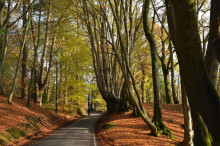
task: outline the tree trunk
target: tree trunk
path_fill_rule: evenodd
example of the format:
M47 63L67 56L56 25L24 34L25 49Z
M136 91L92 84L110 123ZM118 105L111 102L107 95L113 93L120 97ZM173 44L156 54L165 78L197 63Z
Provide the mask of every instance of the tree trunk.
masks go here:
M58 86L59 82L58 79L58 64L56 59L56 113L58 113Z
M144 65L142 64L141 63L142 77L141 84L142 98L142 103L144 103L145 93L145 82L146 74L144 69Z
M68 77L69 76L65 75L65 86L66 84L64 91L65 89L65 105L69 104L68 103L68 85L67 80L68 82Z
M0 85L1 95L6 95L4 90L2 81L4 69L3 70L4 59L6 55L7 49L8 34L8 30L7 29L4 34L3 32L4 32L2 26L2 9L4 5L5 2L1 3L0 18L0 31L3 31L0 35ZM5 33L5 40L3 44L3 39ZM6 14L9 15L9 12Z
M34 101L37 105L41 106L42 104L41 92L39 90L38 83L35 83L35 90L34 97Z
M21 55L23 48L24 47L21 47L18 60L16 68L15 75L12 86L8 100L8 103L12 104L10 103L12 103L12 99L14 94L14 91L16 87L16 84L18 73L19 68L21 60Z
M143 21L145 34L149 42L151 51L152 70L153 85L154 95L154 106L156 110L154 110L160 115L158 116L162 116L161 108L162 104L161 96L160 91L160 85L159 81L158 66L157 56L156 45L153 36L150 31L148 24L148 20L149 4L149 0L145 0L145 2L143 8ZM157 112L157 108L159 111Z
M217 11L219 16L220 16L220 1L218 0L216 0Z
M28 99L28 50L27 43L24 44L23 53L23 57L21 67L22 65L22 79L21 77L22 83L22 89L21 98L24 99ZM26 14L27 12L26 3L27 5L26 0L23 0L23 39L25 36L25 29L28 22L27 21L27 16Z
M38 47L40 32L41 28L40 30L41 13L41 5L40 8L39 15L38 26L39 24L38 29L38 40L37 38L35 26L34 20L32 19L34 19L32 15L32 11L30 11L30 21L31 23L32 37L34 49L34 54L33 69L33 88L31 92L31 96L33 96L34 102L37 103L37 96L38 88L37 90L38 76Z
M164 78L164 82L166 97L166 102L167 104L171 104L172 102L171 92L170 88L170 84L168 70L166 67L166 65L164 61L161 61L163 74Z
M48 85L46 91L47 96L46 97L46 102L49 103L50 101L50 96L51 82L49 78Z
M184 82L181 82L182 98L182 103L184 118L184 139L181 144L184 146L193 146L193 136L192 121L190 108L187 97L183 83Z
M38 82L40 82L37 84L42 85L43 83L44 69L45 65L44 65L45 63L46 55L48 47L49 40L49 36L51 35L49 35L51 15L51 7L52 9L51 4L51 0L49 0L49 6L47 14L47 20L45 33L45 37L43 51L41 58L40 69L39 74L39 78Z
M28 94L27 107L30 108L31 104L31 100L33 96L32 92L33 94L32 90L33 92L34 86L33 82L34 84L34 64L33 67L31 70L31 77L28 90Z
M13 83L10 94L8 99L8 103L10 103L11 105L12 101L12 100L15 88L16 88L16 82L18 74L19 66L20 66L21 58L22 55L21 55L26 42L26 38L28 29L28 22L25 29L25 33L23 39L23 40L20 51L18 60L16 68L15 75L13 82Z
M175 13L176 31L176 35L177 45L175 46L179 62L181 75L183 78L184 83L190 104L192 103L201 115L211 134L213 138L213 145L220 145L220 102L219 97L210 80L208 76L204 61L201 44L198 26L197 14L195 4L195 0L188 1L184 0L180 0L178 1L172 0L174 8Z
M148 17L150 0L146 0L144 1L143 10L143 23L145 34L145 35L147 38L150 45L151 52L152 68L153 83L154 97L154 111L153 122L157 128L158 131L162 131L162 133L165 133L172 136L171 131L163 124L162 117L162 101L160 91L159 77L158 70L158 64L157 57L156 44L154 38L154 37L151 32L150 29L148 22ZM159 134L158 132L157 134Z
M174 67L173 52L171 42L171 40L169 40L169 48L171 63L171 81L172 93L174 104L179 104L179 101L176 94L176 91L174 77Z
M211 80L215 88L217 87L217 83L218 67L219 63L218 62L217 57L214 51L214 41L217 37L218 39L219 25L218 19L220 18L218 14L216 5L216 1L219 1L217 0L212 0L211 3L210 20L209 37L207 50L205 60L207 70Z
M1 94L0 95L5 95L5 94L1 80L0 81L0 88ZM0 76L1 76L1 75L0 74Z
M120 111L121 105L120 106L119 102L112 101L110 100L106 100L107 108L107 112L109 115L112 114L116 113L120 113L121 109Z
M125 83L124 86L122 89L121 94L121 98L119 99L117 99L111 96L113 95L109 94L108 93L108 97L105 97L104 100L106 101L107 107L107 113L110 114L123 112L128 111L128 106L127 101L128 101L127 97L128 99L126 92L127 88L125 88Z
M209 133L207 128L202 118L199 113L191 103L191 111L192 111L191 113L193 121L193 125L194 135L193 142L195 146L211 146L211 141Z

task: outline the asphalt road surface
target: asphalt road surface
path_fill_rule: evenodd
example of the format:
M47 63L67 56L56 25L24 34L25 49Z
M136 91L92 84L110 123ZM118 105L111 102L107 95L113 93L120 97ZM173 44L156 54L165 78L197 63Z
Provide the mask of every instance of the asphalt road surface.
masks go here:
M73 124L61 129L49 136L44 138L41 140L32 145L33 146L96 146L95 136L94 133L94 129L96 121L101 117L101 113L92 113L91 112L90 117L85 117L78 121L74 123Z

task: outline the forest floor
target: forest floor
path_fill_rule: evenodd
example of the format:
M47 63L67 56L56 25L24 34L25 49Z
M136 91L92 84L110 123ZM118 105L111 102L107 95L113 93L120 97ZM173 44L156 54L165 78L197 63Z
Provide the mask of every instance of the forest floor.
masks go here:
M8 97L0 96L0 146L3 145L28 145L51 133L53 133L54 130L73 122L81 117L77 115L73 116L69 116L65 114L57 114L46 109L38 106L33 103L31 103L31 107L30 109L26 107L26 100L25 100L18 98L13 98L12 105L6 103Z
M171 130L173 134L176 138L176 140L173 140L169 138L165 135L163 135L159 137L155 137L150 134L150 132L149 128L140 117L136 118L135 119L132 115L132 111L127 112L119 114L114 114L109 116L105 116L101 119L99 121L96 128L98 144L102 146L113 146L111 145L118 146L132 146L136 145L155 146L162 146L179 145L182 140L183 140L184 134L183 124L184 122L183 116L182 109L181 105L169 105L165 104L161 107L163 107L163 120L165 125ZM152 118L153 112L153 104L144 104L144 106L147 111L151 116Z

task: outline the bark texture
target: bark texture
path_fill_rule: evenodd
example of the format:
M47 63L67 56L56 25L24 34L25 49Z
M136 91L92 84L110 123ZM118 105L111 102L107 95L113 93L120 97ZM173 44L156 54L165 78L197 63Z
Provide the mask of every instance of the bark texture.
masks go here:
M152 68L153 87L154 93L154 115L152 120L155 125L156 126L158 131L157 135L159 135L163 133L167 134L172 137L172 134L170 130L163 124L162 117L162 100L160 92L159 76L158 71L158 66L157 55L156 44L154 38L154 37L151 32L150 29L148 22L148 18L149 8L150 1L149 0L145 0L144 2L143 9L143 23L145 34L145 35L147 38L150 45L151 52Z
M22 83L22 87L21 98L24 99L28 99L28 47L26 42L24 45L23 52L23 56L21 64L22 70L22 78L21 76ZM26 10L27 12L27 4L26 0L24 0L22 1L23 7L23 37L25 37L25 30L27 23L27 17L26 12L27 14Z
M190 104L192 103L201 115L204 121L213 137L213 144L216 145L220 144L220 102L219 97L209 78L205 65L202 50L199 32L198 25L196 8L196 4L195 0L180 0L178 1L172 0L173 5L175 13L176 33L176 50L180 66L180 70L184 83L189 100Z
M217 57L215 53L214 42L219 36L219 21L218 19L220 18L217 11L217 7L216 0L212 0L211 2L210 19L210 23L208 45L205 60L206 67L211 80L215 88L217 87L217 81L218 69L219 63L217 59Z
M193 144L193 136L192 121L190 108L189 104L183 83L181 83L182 93L182 104L184 116L184 139L181 144L184 146L192 146Z

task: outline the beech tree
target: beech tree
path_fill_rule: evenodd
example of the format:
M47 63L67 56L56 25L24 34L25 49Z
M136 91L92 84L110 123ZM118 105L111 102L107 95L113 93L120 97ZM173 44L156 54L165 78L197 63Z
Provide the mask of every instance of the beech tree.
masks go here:
M151 32L149 25L148 14L149 14L150 0L145 0L143 6L143 25L145 33L146 36L150 45L151 52L152 68L153 83L154 97L154 111L153 122L157 128L158 131L162 131L162 133L165 133L171 136L172 136L171 132L168 127L167 127L163 124L162 117L162 100L160 92L159 78L158 71L157 51L156 44L154 38L154 37ZM166 47L164 46L163 46L161 47ZM170 101L169 101L167 102L172 102Z
M87 22L90 26L89 27L94 27L94 30L98 32L111 46L122 72L124 80L125 88L125 92L127 96L130 103L131 104L135 107L137 111L142 118L149 126L153 135L157 135L158 133L156 127L152 124L143 107L141 98L137 89L135 81L133 74L131 70L131 55L134 45L135 39L135 35L140 25L142 19L138 19L137 14L134 20L131 16L135 16L134 13L130 13L133 11L132 3L127 2L125 3L122 1L116 1L113 5L112 1L108 1L109 7L108 11L104 11L103 8L107 8L102 6L103 2L102 4L99 0L98 4L101 5L100 9L96 8L93 3L89 2L88 2L94 10L100 12L102 18L106 21L107 29L108 30L110 39L106 38L104 34L101 33L101 32L90 20L89 14L93 14L93 11L88 11L88 7L87 6L86 18ZM113 20L108 18L107 13L108 12L110 12L112 16ZM137 97L137 98L133 95L132 90L132 86L133 88L135 93ZM119 9L115 9L116 5L121 7L120 12ZM126 35L126 39L124 41L123 35ZM85 6L87 2L88 1L84 1ZM137 10L135 6L133 10ZM116 28L116 31L114 31L114 28ZM93 44L92 46L91 44L92 48L94 48ZM91 39L90 37L90 41L93 42ZM116 36L116 40L115 39Z
M123 80L121 75L121 71L113 51L110 47L110 46L107 42L104 37L107 36L107 28L105 19L101 18L100 26L98 26L98 20L97 15L94 11L92 15L94 28L100 28L100 32L102 33L98 39L98 35L95 29L92 31L91 23L87 23L87 26L90 38L90 42L92 47L93 59L93 63L94 69L96 76L97 84L102 95L107 104L107 110L109 114L111 113L115 113L127 110L128 106L127 105L126 95L121 94L125 88L123 88ZM89 20L89 16L88 9L86 9L87 14L88 18Z
M219 21L220 15L218 13L217 2L216 0L212 0L211 2L210 19L209 34L208 45L205 58L205 62L208 73L210 77L211 81L216 89L217 85L217 81L218 69L219 63L215 54L214 41L218 38L219 38L220 33L219 28Z
M175 46L180 66L180 70L186 90L189 99L190 105L193 104L197 110L198 110L207 126L209 131L213 138L213 144L218 145L220 141L220 128L218 123L220 122L220 105L219 97L210 80L207 74L207 71L205 67L200 38L198 27L197 13L195 5L196 3L194 0L190 1L180 0L182 1L172 1L174 10L176 29L175 27L176 35L176 46Z

